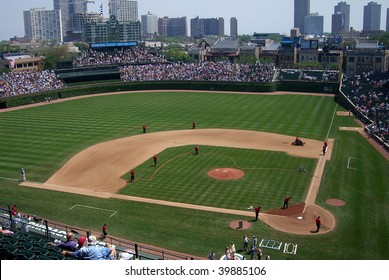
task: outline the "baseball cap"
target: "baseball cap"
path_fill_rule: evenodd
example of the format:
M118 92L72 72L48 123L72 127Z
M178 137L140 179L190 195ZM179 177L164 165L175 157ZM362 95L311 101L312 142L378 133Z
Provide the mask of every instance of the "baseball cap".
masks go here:
M78 238L78 243L79 247L82 247L87 239L87 237L85 236L81 236L83 237Z
M89 242L94 242L98 239L94 236L93 235L89 236Z

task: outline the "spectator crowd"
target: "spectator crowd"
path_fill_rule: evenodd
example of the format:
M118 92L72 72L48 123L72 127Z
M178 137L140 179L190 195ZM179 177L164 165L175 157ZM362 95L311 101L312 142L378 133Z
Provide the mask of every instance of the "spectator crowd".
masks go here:
M344 78L342 88L343 92L354 105L359 112L372 121L372 124L368 127L370 134L373 134L382 139L387 144L389 144L389 90L388 86L389 80L389 73L381 74L376 74L372 72L367 72L365 73L352 75Z
M42 71L33 71L13 72L3 73L0 77L0 97L20 95L50 90L63 88L64 84L56 75L53 70L46 70Z
M295 69L281 69L276 72L276 80L283 81L302 81L323 82L338 82L339 71L327 70L315 70Z
M125 66L120 69L122 81L151 81L182 80L205 81L224 81L247 82L268 82L272 81L274 73L274 64L262 64L253 66L248 64L234 64L227 62L205 62L203 63L184 63L162 64L132 65Z
M86 51L80 53L77 57L73 59L73 67L94 66L121 65L136 64L145 64L166 63L167 61L163 56L150 54L145 50L138 47L134 47L129 49L117 49L113 51L98 51L90 49Z

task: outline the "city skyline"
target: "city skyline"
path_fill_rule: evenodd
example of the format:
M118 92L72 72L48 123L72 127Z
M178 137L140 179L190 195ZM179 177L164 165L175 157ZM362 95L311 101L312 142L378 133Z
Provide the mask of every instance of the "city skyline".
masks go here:
M139 17L150 12L160 17L167 16L171 18L182 17L187 17L189 25L191 19L197 16L201 18L224 18L226 35L229 35L230 28L229 23L231 17L236 17L238 21L238 35L246 34L251 35L255 32L264 33L262 32L289 34L294 24L294 0L274 0L270 3L264 3L264 1L250 0L243 1L241 7L236 7L236 2L231 0L216 0L212 1L198 0L195 5L187 5L193 3L176 0L165 0L162 5L160 1L156 0L138 0L138 11ZM53 9L53 0L31 0L27 1L23 0L0 0L0 4L2 8L0 11L0 40L8 40L14 36L21 37L25 36L24 31L23 12L33 8L44 7L49 10ZM324 16L324 32L331 32L331 17L334 12L334 8L341 0L332 1L311 0L310 7L310 12ZM350 26L357 30L362 30L363 26L363 15L364 7L371 1L361 0L346 1L351 7ZM94 12L98 12L103 4L104 16L108 16L108 0L102 1L98 0L88 4L88 11ZM377 3L382 5L380 29L385 31L386 25L387 11L389 4L378 0Z

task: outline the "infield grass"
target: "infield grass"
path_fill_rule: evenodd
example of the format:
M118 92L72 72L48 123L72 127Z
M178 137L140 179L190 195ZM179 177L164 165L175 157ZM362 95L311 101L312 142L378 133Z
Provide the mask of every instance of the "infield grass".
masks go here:
M277 232L259 221L244 233L264 238L299 244L297 255L285 255L281 251L269 250L273 259L389 259L389 228L388 201L389 163L357 133L337 130L339 126L357 126L352 117L334 117L333 128L329 131L336 105L331 97L296 95L244 95L215 93L169 92L151 92L95 97L52 104L0 114L0 205L4 206L16 204L21 211L76 226L99 231L103 223L107 223L109 234L178 251L205 257L214 249L219 257L233 239L240 250L243 232L229 228L229 222L243 217L112 199L101 199L71 194L21 187L16 180L20 178L20 168L25 167L28 181L44 182L70 158L81 150L100 142L141 133L143 124L147 124L150 132L174 130L191 128L192 121L196 120L198 128L231 128L279 133L304 138L323 140L328 135L336 140L332 159L327 164L318 196L318 204L334 213L337 220L337 228L329 234L313 236L301 236ZM266 209L279 208L285 195L303 199L310 179L295 171L302 160L280 153L213 147L206 147L206 153L197 158L195 165L191 156L183 157L162 169L152 180L137 183L121 192L162 199L175 200L238 209L258 202ZM239 166L245 168L247 177L236 182L221 183L213 181L205 174L210 167L231 164L226 155L235 160ZM70 206L78 204L118 211L111 219L97 211L87 210L69 211ZM188 146L165 150L160 156L160 163L175 155L192 151ZM154 170L149 161L137 168L137 178L148 179ZM344 207L329 206L324 202L329 198L338 198L347 201ZM353 163L353 169L346 168L348 157L358 158ZM280 172L270 171L269 167L286 169ZM248 168L259 168L261 172L254 172ZM307 166L315 165L314 160L308 162ZM291 185L295 193L290 194Z
M146 162L136 169L137 174L136 183L129 183L127 187L121 190L121 194L185 203L231 209L244 210L250 206L261 205L262 211L266 211L281 207L285 196L292 195L295 203L304 201L312 176L309 172L299 172L299 166L303 165L313 172L317 161L313 159L290 157L286 153L206 146L201 146L201 153L196 156L192 154L193 146L185 146L178 148L170 148L159 154L158 168L154 167L152 160ZM245 175L238 180L217 180L208 176L209 171L217 168L236 168L244 171ZM129 178L128 174L124 177Z

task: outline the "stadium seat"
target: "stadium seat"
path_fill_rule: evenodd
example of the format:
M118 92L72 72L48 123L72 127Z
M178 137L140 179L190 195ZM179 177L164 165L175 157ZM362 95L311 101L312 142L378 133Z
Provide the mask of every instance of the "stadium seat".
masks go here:
M36 246L32 248L31 247L30 251L34 252L35 255L46 256L48 256L46 255L50 252L44 248L38 247L40 246Z
M35 258L35 254L33 252L23 249L20 250L16 252L16 253L19 260L30 260Z
M1 242L5 244L17 245L19 242L17 239L14 239L10 237L8 237Z
M20 241L17 245L19 249L30 250L33 248L35 248L33 247L35 246L30 243L22 241Z
M56 250L54 249L52 248L57 248L53 246L49 244L48 245L46 241L42 241L42 242L35 243L35 246L38 246L47 250L54 251Z
M58 247L50 245L50 246L49 250L57 253L61 253L62 251L62 249Z
M15 252L19 249L18 248L16 245L7 243L3 243L2 246L4 248L11 252Z

